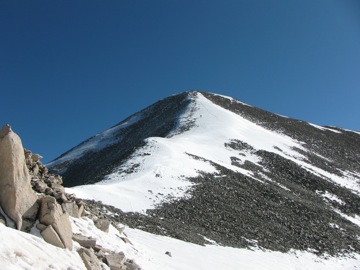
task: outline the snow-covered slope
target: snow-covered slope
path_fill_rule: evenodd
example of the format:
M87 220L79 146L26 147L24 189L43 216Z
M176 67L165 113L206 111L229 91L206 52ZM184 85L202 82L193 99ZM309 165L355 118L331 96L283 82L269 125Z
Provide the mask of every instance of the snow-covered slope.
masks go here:
M91 220L86 218L72 218L73 231L95 239L99 245L115 252L124 252L126 257L134 259L144 270L151 270L166 269L171 270L194 269L222 269L226 270L245 269L286 269L325 269L329 270L342 269L359 269L360 255L352 254L344 258L324 257L320 258L308 252L293 251L288 254L263 250L256 248L252 250L230 248L217 245L202 246L166 237L154 235L137 229L126 228L125 231L132 244L123 242L119 237L119 232L113 227L106 233L97 229ZM76 251L76 242L73 250L71 251L55 247L42 240L40 236L35 236L12 229L0 224L0 264L2 270L43 270L47 269L60 270L85 270L86 268ZM109 269L104 263L104 269ZM167 251L171 256L167 255Z
M40 236L36 236L7 227L0 223L0 268L3 270L37 270L42 269L65 270L86 270L86 269L81 259L75 250L71 251L59 248L45 242Z
M135 114L112 128L89 139L49 164L54 171L62 173L68 191L82 198L98 201L117 208L119 219L130 226L200 244L205 244L214 241L224 246L241 247L252 247L254 242L260 247L275 251L288 252L292 250L310 251L317 254L360 252L358 218L360 214L360 137L357 133L333 127L323 127L270 113L228 97L203 92L191 91L166 98Z

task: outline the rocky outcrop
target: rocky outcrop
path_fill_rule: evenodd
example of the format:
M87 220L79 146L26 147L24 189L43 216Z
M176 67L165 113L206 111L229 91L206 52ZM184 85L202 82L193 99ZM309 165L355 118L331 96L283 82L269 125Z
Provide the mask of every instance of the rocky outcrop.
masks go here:
M0 205L7 216L15 222L17 229L25 230L29 230L35 221L38 208L37 202L38 198L36 194L32 189L30 183L30 176L25 163L24 150L19 136L12 131L10 125L4 125L0 132Z
M62 180L61 176L51 174L45 166L40 161L42 157L40 155L31 153L31 151L23 149L20 138L11 130L10 126L5 125L0 132L0 222L7 226L12 225L11 219L13 220L17 228L30 231L36 221L36 227L45 241L60 248L73 249L73 240L79 243L81 247L77 250L85 265L88 270L102 270L105 263L112 269L131 269L136 270L140 269L134 261L126 258L124 254L115 252L102 247L96 243L96 239L79 234L73 234L69 216L79 218L84 214L92 218L95 223L96 227L105 232L108 232L111 221L103 215L98 216L94 213L85 210L85 202L76 198L74 194L67 194L62 184Z
M69 218L69 215L65 212L63 212L62 207L57 202L55 198L50 196L44 196L41 200L41 207L39 219L40 223L52 227L59 237L64 247L65 247L71 250L72 248L72 230ZM45 241L46 240L44 236Z
M40 159L42 158L39 154L34 154L28 150L24 150L26 164L31 178L31 183L33 190L37 192L41 196L46 195L54 197L58 203L62 206L64 212L67 212L70 216L79 218L78 217L82 216L84 210L84 206L81 200L76 198L74 194L67 194L63 186L62 185L63 181L61 176L50 173L49 172L45 165L43 165Z

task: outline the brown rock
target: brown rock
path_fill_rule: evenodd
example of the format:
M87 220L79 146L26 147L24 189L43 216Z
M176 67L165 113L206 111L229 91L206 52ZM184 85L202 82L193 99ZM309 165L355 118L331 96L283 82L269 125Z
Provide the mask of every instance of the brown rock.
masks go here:
M126 270L141 270L140 266L136 264L133 260L128 260L124 263L126 266Z
M75 202L65 202L61 204L63 211L68 213L69 215L73 217L78 218L80 217L79 213L79 209Z
M114 254L110 254L105 256L107 264L110 268L112 270L121 270L126 269L126 266L124 264L126 260L125 256L123 252L121 252Z
M94 222L96 227L101 230L105 232L108 232L109 231L110 221L111 220L105 219L99 219Z
M59 236L52 226L50 225L49 224L42 232L41 230L41 235L42 235L45 241L53 245L61 248L65 248L65 247Z
M52 187L54 191L59 191L57 192L65 193L65 189L62 185L55 183L55 179L54 182L52 182L51 187ZM56 178L52 178L54 179Z
M25 157L26 160L30 160L31 158L32 152L30 150L24 149L24 153Z
M39 171L39 168L37 164L36 163L32 169L32 174L34 175L38 175Z
M114 252L103 247L99 245L95 245L93 248L93 249L95 252L97 257L101 260L105 262L105 258L107 254L108 255Z
M83 216L84 212L84 206L85 205L82 204L78 205L78 213L79 217Z
M55 198L50 196L44 196L41 200L41 209L39 218L40 222L46 225L51 225L57 233L65 247L71 250L72 248L72 230L68 214L63 212L62 207L57 203Z
M54 196L60 203L67 202L67 199L64 193L62 193L57 190L56 192L55 190L53 194Z
M30 177L28 169L25 162L24 150L19 136L12 131L9 125L5 125L0 132L0 205L7 216L15 222L17 229L29 230L35 221L38 208L37 199L37 195L32 189L30 182Z
M54 183L59 184L59 185L63 184L63 181L61 176L59 175L55 175L54 178Z
M33 178L32 184L33 182L33 187L37 192L41 193L45 193L46 189L48 189L48 187L45 183L40 180L36 178L34 180Z
M36 162L43 158L41 155L37 154L32 154L31 157L32 161L35 162Z
M48 226L44 225L45 224L38 223L36 226L37 229L41 231L45 230Z
M84 263L85 266L87 270L103 270L99 261L92 250L87 249L83 248L80 248L78 251L79 254Z
M94 248L96 245L96 239L79 234L73 234L73 235L72 239L77 242L83 247L88 248Z

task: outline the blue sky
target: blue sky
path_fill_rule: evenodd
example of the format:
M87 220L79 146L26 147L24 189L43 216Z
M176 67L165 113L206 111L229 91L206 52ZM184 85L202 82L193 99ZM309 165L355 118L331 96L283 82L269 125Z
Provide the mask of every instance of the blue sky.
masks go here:
M195 89L228 95L250 104L273 112L322 125L332 125L360 131L360 90L360 2L353 0L255 0L249 1L233 0L185 0L47 1L0 1L0 97L1 103L0 126L8 122L21 137L25 147L44 156L44 162L49 161L91 136L110 127L143 108L169 95Z

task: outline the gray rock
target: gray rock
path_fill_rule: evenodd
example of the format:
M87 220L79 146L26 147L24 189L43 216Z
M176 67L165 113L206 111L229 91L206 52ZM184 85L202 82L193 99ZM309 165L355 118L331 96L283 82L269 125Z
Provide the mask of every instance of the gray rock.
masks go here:
M57 203L55 198L50 196L44 196L41 200L41 206L40 215L39 219L41 223L52 226L59 236L65 247L71 250L72 248L72 230L69 218L69 215L65 212L63 212L62 207Z
M37 154L32 154L31 157L32 161L35 162L36 162L43 158L41 155Z
M38 175L39 171L39 167L36 163L32 169L32 174L34 175Z
M96 239L79 234L73 234L73 235L72 239L77 242L83 247L88 248L94 248L96 245Z
M69 215L73 217L78 218L80 217L79 213L79 209L75 202L65 202L61 204L63 211L68 213Z
M82 204L78 205L78 213L79 217L83 216L84 212L84 206L85 205Z
M121 270L126 269L125 263L126 259L124 253L122 252L121 252L114 254L110 254L105 256L107 264L110 268L112 270Z
M171 252L167 251L164 253L170 257L172 257L172 256Z
M25 162L24 150L19 136L12 131L9 125L5 125L0 132L0 205L7 216L15 222L17 229L25 230L29 230L35 221L38 208L37 199L38 199L36 194L32 189L30 182L30 177L28 169Z
M108 232L109 231L110 221L111 220L105 219L99 219L94 222L96 227L101 230L105 232Z
M63 181L61 176L60 175L56 175L54 176L55 180L54 178L54 183L59 184L59 185L63 184Z
M46 189L49 188L46 184L39 179L38 178L34 178L36 179L33 179L32 184L33 182L33 190L34 188L37 192L41 193L45 193Z
M126 266L126 270L141 270L140 266L137 264L132 260L128 260L124 263Z
M41 231L45 230L48 226L44 225L45 224L38 223L36 226L37 229Z
M60 203L67 202L67 199L64 193L63 193L58 189L54 190L53 191L53 195L56 199L56 200L60 202Z
M55 183L55 177L54 179L53 177L54 181L51 185L52 189L53 187L54 192L56 191L61 193L65 193L65 189L62 185Z
M87 270L102 270L101 264L92 250L84 248L81 248L77 251L81 258Z
M49 224L42 232L41 230L41 235L42 235L45 241L53 245L61 248L65 248L65 247L59 236L52 226L50 225Z

